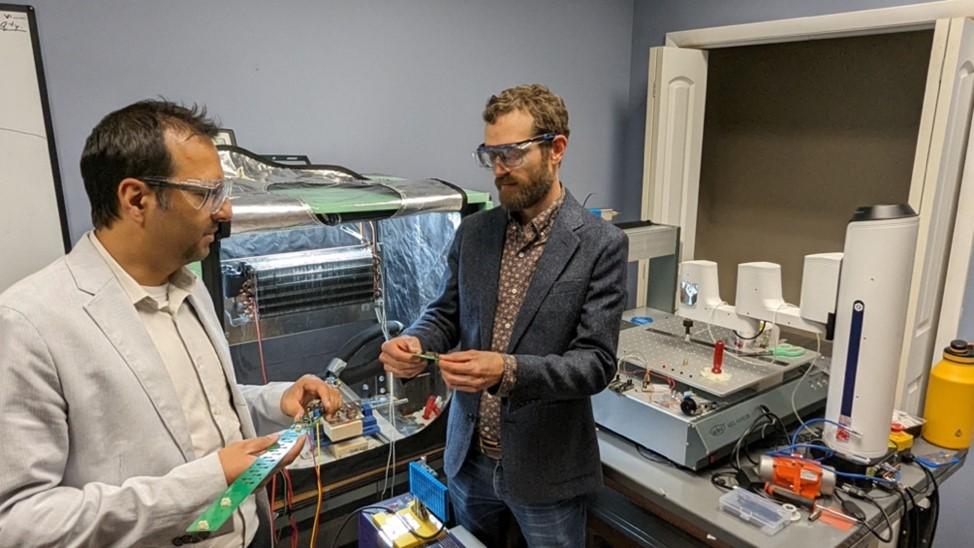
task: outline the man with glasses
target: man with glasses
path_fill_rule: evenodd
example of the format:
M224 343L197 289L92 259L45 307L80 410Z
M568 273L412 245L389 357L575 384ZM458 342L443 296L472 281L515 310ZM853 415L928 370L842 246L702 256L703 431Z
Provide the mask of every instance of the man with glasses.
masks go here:
M163 101L142 101L107 115L93 130L82 153L81 170L91 207L94 230L83 235L69 254L0 294L0 537L1 546L168 546L200 541L202 537L186 535L184 529L275 441L276 436L254 437L287 427L311 399L320 398L330 412L340 407L338 390L310 374L293 383L272 383L261 387L236 385L227 344L207 291L185 265L207 256L219 222L231 220L230 190L212 140L217 128L203 113ZM201 546L269 546L269 507L264 493L248 498L223 528ZM289 463L298 455L300 444L284 460Z
M387 371L401 377L412 377L425 370L426 362L416 357L419 352L439 351L439 370L446 383L456 391L450 410L445 461L451 496L459 522L489 546L502 546L505 522L512 514L530 546L585 546L585 494L601 485L601 470L590 396L604 389L615 373L615 354L625 295L627 241L623 231L589 214L562 185L559 171L569 143L568 115L563 100L541 85L522 85L491 97L482 116L486 124L483 142L474 153L481 166L493 171L501 207L466 218L458 229L448 256L449 276L443 292L404 334L383 344L381 358Z

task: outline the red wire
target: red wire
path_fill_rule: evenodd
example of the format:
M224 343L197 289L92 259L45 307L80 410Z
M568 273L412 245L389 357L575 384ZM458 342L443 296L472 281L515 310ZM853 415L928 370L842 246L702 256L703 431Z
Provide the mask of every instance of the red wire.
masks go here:
M283 471L285 479L286 503L289 509L293 508L293 499L294 495L293 490L293 484L288 470L284 469ZM293 515L293 511L289 511L288 513L290 528L291 526L291 548L297 548L299 539L298 530Z
M647 368L646 371L649 376L655 375L661 378L667 382L671 389L675 389L676 385L675 381L671 378L667 376Z
M262 338L260 326L260 320L258 310L258 295L257 278L255 273L254 278L254 293L252 298L253 308L253 316L255 327L257 341L262 383L266 385L268 381L262 343Z
M271 488L270 507L271 509L270 514L271 526L271 530L275 543L279 541L279 538L275 524L275 511L274 507L276 500L276 486L277 474L272 475Z

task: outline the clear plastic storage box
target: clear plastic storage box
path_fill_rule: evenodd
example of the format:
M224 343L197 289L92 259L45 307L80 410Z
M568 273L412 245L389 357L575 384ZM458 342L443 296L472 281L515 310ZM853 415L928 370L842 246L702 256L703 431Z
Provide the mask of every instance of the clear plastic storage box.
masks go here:
M762 496L740 488L736 488L720 497L719 502L720 509L760 528L760 530L769 535L775 535L791 522L792 513L776 503Z

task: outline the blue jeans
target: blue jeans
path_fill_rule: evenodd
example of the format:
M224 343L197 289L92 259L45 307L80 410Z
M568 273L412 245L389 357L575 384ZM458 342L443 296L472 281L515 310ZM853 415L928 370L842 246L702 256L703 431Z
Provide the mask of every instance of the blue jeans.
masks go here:
M457 521L485 544L489 548L504 547L505 527L511 515L516 520L529 547L585 547L586 509L584 496L545 504L526 504L513 501L504 486L503 469L500 462L489 458L472 448L460 470L449 482L449 492Z

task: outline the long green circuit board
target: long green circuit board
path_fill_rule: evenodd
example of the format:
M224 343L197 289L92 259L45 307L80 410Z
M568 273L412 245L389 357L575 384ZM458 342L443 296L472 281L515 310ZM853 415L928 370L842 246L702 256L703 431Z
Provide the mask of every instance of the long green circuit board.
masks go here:
M187 533L203 533L217 531L230 519L241 503L259 487L266 477L272 473L278 464L297 442L306 431L305 424L298 423L281 433L277 441L266 451L257 457L256 461L235 480L187 529Z

